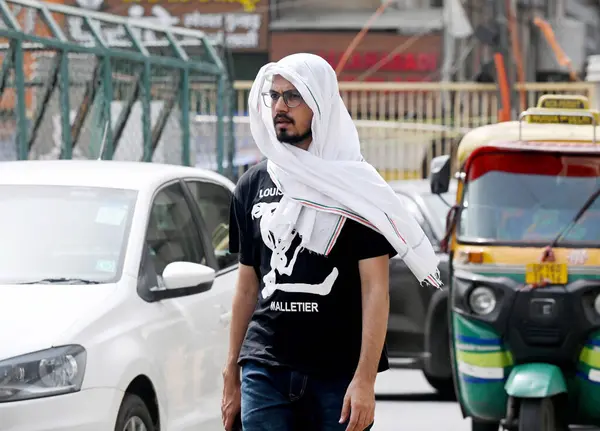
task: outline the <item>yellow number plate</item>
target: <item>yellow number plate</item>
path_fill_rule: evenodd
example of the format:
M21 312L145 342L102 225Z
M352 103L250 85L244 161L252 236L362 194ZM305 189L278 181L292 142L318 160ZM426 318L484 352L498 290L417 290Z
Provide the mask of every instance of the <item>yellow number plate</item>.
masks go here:
M568 279L568 270L566 264L552 263L535 263L526 265L526 284L536 284L544 282L548 282L554 284L566 284Z

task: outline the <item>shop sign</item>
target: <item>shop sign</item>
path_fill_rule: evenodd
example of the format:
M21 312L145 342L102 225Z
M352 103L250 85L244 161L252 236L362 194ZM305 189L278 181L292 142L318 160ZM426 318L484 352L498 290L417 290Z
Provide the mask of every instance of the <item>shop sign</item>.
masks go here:
M163 1L149 0L133 1L113 0L76 0L78 6L86 9L95 10L122 15L140 21L162 26L177 26L204 31L209 40L222 44L226 41L227 46L234 50L265 50L267 46L266 37L268 10L268 0L167 0ZM94 38L85 25L83 18L71 16L67 20L67 28L70 36L75 42L84 44L93 42ZM123 46L129 42L124 27L103 25L99 30L101 35L109 46ZM153 31L145 30L138 32L137 36L145 43L167 43L165 35ZM217 10L226 8L229 10Z

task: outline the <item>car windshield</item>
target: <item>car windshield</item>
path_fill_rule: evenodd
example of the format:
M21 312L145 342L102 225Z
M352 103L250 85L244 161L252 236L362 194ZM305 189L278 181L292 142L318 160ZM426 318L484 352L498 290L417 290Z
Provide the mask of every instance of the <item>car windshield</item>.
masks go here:
M492 152L475 156L467 174L467 181L459 227L459 239L464 242L487 241L549 244L565 226L569 224L585 202L600 186L600 158L596 156L534 153ZM597 245L600 241L600 199L597 199L583 216L561 240L559 244L589 244Z
M0 283L30 283L43 280L47 282L114 282L120 277L137 192L132 190L45 185L0 185L0 279Z

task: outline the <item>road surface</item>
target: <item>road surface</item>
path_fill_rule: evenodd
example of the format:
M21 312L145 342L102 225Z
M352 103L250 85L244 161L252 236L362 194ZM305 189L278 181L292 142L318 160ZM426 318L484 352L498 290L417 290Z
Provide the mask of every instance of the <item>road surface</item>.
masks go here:
M376 386L376 394L377 400L374 431L470 431L470 419L463 419L457 403L440 400L419 371L407 370L389 370L378 375Z
M377 400L374 431L470 431L471 419L463 419L457 403L440 400L419 371L407 370L390 370L378 375L376 383L376 396ZM600 431L600 428L588 427L571 427L571 431Z

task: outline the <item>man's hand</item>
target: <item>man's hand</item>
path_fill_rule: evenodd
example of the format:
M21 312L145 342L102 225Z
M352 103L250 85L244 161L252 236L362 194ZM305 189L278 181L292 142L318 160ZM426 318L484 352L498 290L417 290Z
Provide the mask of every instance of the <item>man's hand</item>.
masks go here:
M373 423L375 410L375 399L374 382L369 379L362 379L355 376L347 389L344 399L340 423L344 423L350 418L346 431L363 431Z
M223 372L224 385L221 409L222 415L222 420L225 431L232 431L235 421L235 420L241 409L241 386L239 372L239 367L228 367Z

